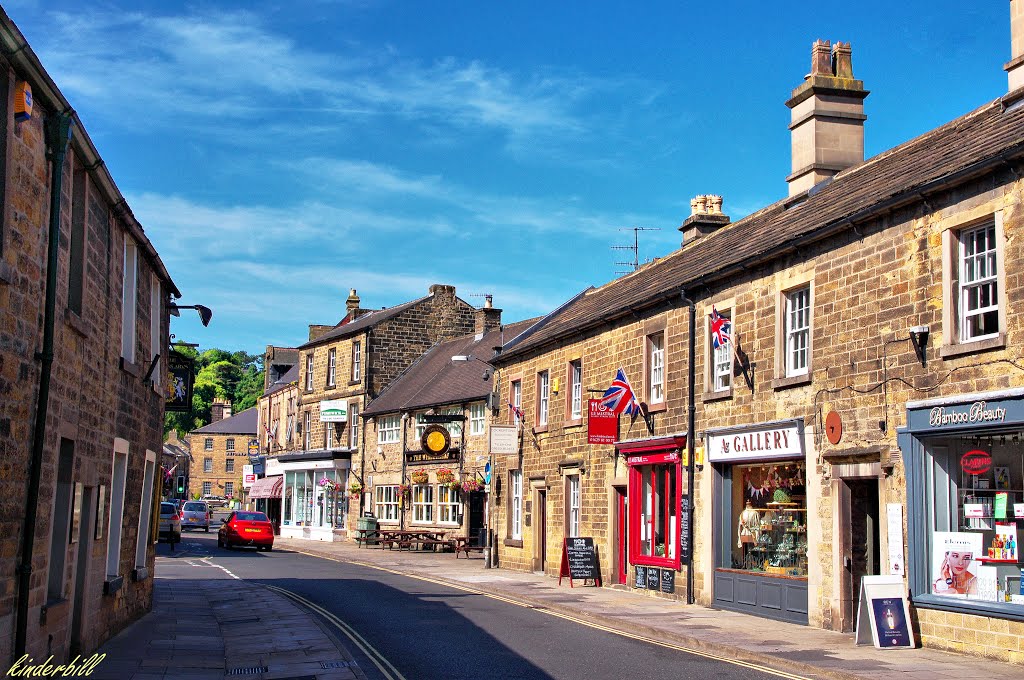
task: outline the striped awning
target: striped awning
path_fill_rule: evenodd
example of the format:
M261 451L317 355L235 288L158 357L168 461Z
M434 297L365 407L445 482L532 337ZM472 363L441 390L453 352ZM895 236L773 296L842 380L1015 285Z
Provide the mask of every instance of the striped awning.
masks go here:
M275 476L262 478L257 480L249 490L249 499L268 498L281 498L283 486L283 476Z

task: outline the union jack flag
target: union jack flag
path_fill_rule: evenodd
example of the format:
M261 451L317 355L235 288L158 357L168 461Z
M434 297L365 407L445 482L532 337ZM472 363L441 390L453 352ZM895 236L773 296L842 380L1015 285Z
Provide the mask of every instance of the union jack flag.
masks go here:
M514 415L518 421L524 420L524 415L522 410L520 407L516 406L510 402L508 402L509 409Z
M635 394L628 381L623 370L619 368L614 380L601 399L601 405L618 414L625 412L632 416L637 415L640 411L640 406L636 399Z
M729 343L731 338L731 323L729 319L720 315L713 305L713 310L710 316L710 329L712 336L714 348L718 349L723 345Z

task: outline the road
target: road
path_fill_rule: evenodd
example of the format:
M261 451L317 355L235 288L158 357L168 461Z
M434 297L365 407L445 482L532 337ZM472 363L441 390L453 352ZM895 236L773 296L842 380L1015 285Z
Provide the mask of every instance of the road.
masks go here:
M368 678L517 678L598 679L642 676L646 680L693 678L736 679L794 677L707 657L625 636L558 615L450 586L363 566L336 562L283 550L266 553L251 549L223 550L216 546L216 534L213 528L209 534L187 531L173 553L163 542L158 547L157 578L221 579L227 589L236 578L282 589L321 609L321 619L353 653Z

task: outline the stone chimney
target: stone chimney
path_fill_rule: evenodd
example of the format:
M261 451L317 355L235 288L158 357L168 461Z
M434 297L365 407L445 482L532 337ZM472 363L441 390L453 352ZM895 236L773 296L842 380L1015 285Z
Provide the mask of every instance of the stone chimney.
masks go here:
M349 320L353 320L358 317L359 313L360 298L358 296L355 288L352 288L346 302L347 317Z
M498 329L501 324L501 309L493 308L493 302L492 295L485 295L485 303L482 308L475 310L475 332L478 336L490 331Z
M336 326L315 324L309 324L308 329L308 341L311 342L317 340L328 332L336 328Z
M1004 65L1004 69L1008 74L1008 91L1012 92L1024 86L1024 0L1010 0L1011 53L1011 60Z
M691 199L691 216L687 218L679 228L683 235L682 245L694 240L715 230L729 223L731 218L722 213L723 198L718 195L699 195Z
M812 47L812 69L802 85L795 89L786 104L791 110L791 124L792 172L787 178L790 196L796 195L833 176L842 170L862 163L864 155L864 100L869 94L861 81L853 78L852 51L848 43L837 42L833 48L828 41L818 40Z
M226 399L214 398L211 408L211 424L230 417L232 416L232 406L230 401Z

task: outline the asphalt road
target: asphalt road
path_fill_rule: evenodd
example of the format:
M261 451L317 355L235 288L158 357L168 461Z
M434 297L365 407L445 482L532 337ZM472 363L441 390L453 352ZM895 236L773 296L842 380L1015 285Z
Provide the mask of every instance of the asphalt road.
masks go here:
M322 607L337 619L320 617L353 654L369 678L387 678L368 656L379 653L406 679L513 678L602 679L640 677L646 680L693 678L740 679L780 677L770 673L619 635L550 613L450 587L362 566L340 563L278 549L269 553L247 549L225 550L217 547L215 526L209 534L187 531L173 553L165 543L158 545L158 578L222 579L226 589L238 578L284 589ZM344 627L362 637L368 650L345 636Z

